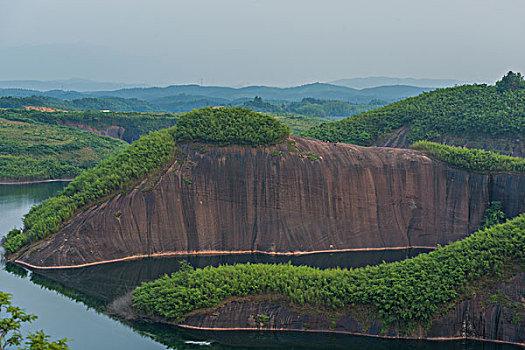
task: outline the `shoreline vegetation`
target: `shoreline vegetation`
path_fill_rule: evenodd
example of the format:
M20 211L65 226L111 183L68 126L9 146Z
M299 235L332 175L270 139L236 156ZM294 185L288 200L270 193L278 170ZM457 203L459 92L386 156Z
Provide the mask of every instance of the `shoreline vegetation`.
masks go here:
M99 135L85 130L41 123L31 120L13 120L4 118L4 114L0 112L0 182L25 182L55 179L73 178L77 176L84 170L92 167L100 162L105 157L126 148L128 144L121 140Z

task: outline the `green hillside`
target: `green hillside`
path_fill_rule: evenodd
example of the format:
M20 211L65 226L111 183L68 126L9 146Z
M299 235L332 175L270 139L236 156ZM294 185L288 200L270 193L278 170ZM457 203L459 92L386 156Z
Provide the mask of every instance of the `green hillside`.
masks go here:
M471 147L499 149L511 153L514 147L522 147L525 130L525 84L521 75L510 72L496 86L478 85L467 85L437 90L391 104L382 108L349 117L337 122L326 123L304 132L305 136L326 140L364 145L380 144L390 137L389 133L401 128L405 128L407 135L400 146L406 146L418 140L425 140L463 145ZM515 83L505 83L510 78Z
M66 178L72 178L80 174L82 170L89 168L100 162L101 159L114 152L125 148L127 144L123 141L102 136L86 131L54 125L50 125L34 122L24 122L0 118L0 180L5 181L27 181Z
M0 118L16 121L27 122L36 122L54 125L75 125L89 127L95 130L105 130L109 127L116 126L124 128L122 139L127 142L131 142L138 139L142 135L152 131L170 127L176 124L179 116L175 114L161 113L163 114L127 112L78 111L76 112L43 112L34 110L12 109L0 110Z

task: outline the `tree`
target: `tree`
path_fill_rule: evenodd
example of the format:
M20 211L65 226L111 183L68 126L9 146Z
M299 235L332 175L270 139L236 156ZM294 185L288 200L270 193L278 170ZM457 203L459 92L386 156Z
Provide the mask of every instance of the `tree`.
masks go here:
M515 73L511 71L509 71L500 81L496 82L496 86L498 90L499 91L503 91L516 90L521 88L525 88L525 81L521 73Z
M483 224L482 228L487 228L494 225L504 222L506 216L502 209L502 203L498 201L492 201L489 205L485 212L483 220Z
M27 314L23 309L12 305L11 298L11 294L0 292L0 350L4 350L16 346L20 346L25 341L25 347L18 349L35 350L65 350L69 349L67 343L69 340L64 338L54 342L49 341L50 337L40 330L34 333L30 333L24 337L21 332L20 328L23 323L31 323L38 317L31 314Z

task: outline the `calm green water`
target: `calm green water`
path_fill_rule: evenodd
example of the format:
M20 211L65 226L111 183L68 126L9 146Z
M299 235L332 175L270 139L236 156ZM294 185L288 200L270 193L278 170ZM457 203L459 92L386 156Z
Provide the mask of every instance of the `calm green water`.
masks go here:
M133 322L123 322L111 318L103 313L107 306L142 282L176 271L180 265L180 259L146 259L142 260L102 265L79 269L31 272L12 264L3 264L0 268L0 290L12 294L16 304L39 316L35 323L26 328L32 330L43 329L55 338L66 337L73 339L70 346L74 349L130 349L209 349L255 349L260 348L291 349L321 349L325 348L346 349L440 349L481 349L492 350L515 349L515 347L498 344L475 342L438 342L386 340L333 334L319 334L284 332L211 332L187 331L168 326ZM263 255L251 255L203 257L190 257L186 259L195 267L241 262L286 262L291 260L292 264L316 266L323 268L336 266L354 267L404 259L420 252L408 251L342 253L294 257L270 257ZM0 236L4 235L12 228L22 226L22 217L32 206L53 195L63 187L64 183L44 183L30 185L0 186Z

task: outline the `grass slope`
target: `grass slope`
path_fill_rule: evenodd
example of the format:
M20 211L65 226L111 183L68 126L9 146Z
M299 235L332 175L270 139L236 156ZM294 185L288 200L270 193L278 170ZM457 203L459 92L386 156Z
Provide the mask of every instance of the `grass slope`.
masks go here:
M163 114L124 112L109 112L95 111L73 112L44 112L31 110L15 109L0 110L0 118L16 121L29 122L38 122L53 125L82 125L97 130L105 130L109 127L116 126L124 128L122 139L127 142L131 142L136 140L142 135L152 131L170 127L176 124L179 115L165 113Z
M33 122L25 122L9 120L0 118L0 178L4 181L26 181L65 178L72 178L80 174L82 170L92 167L108 155L124 148L127 144L123 141L97 135L90 132L64 127Z

